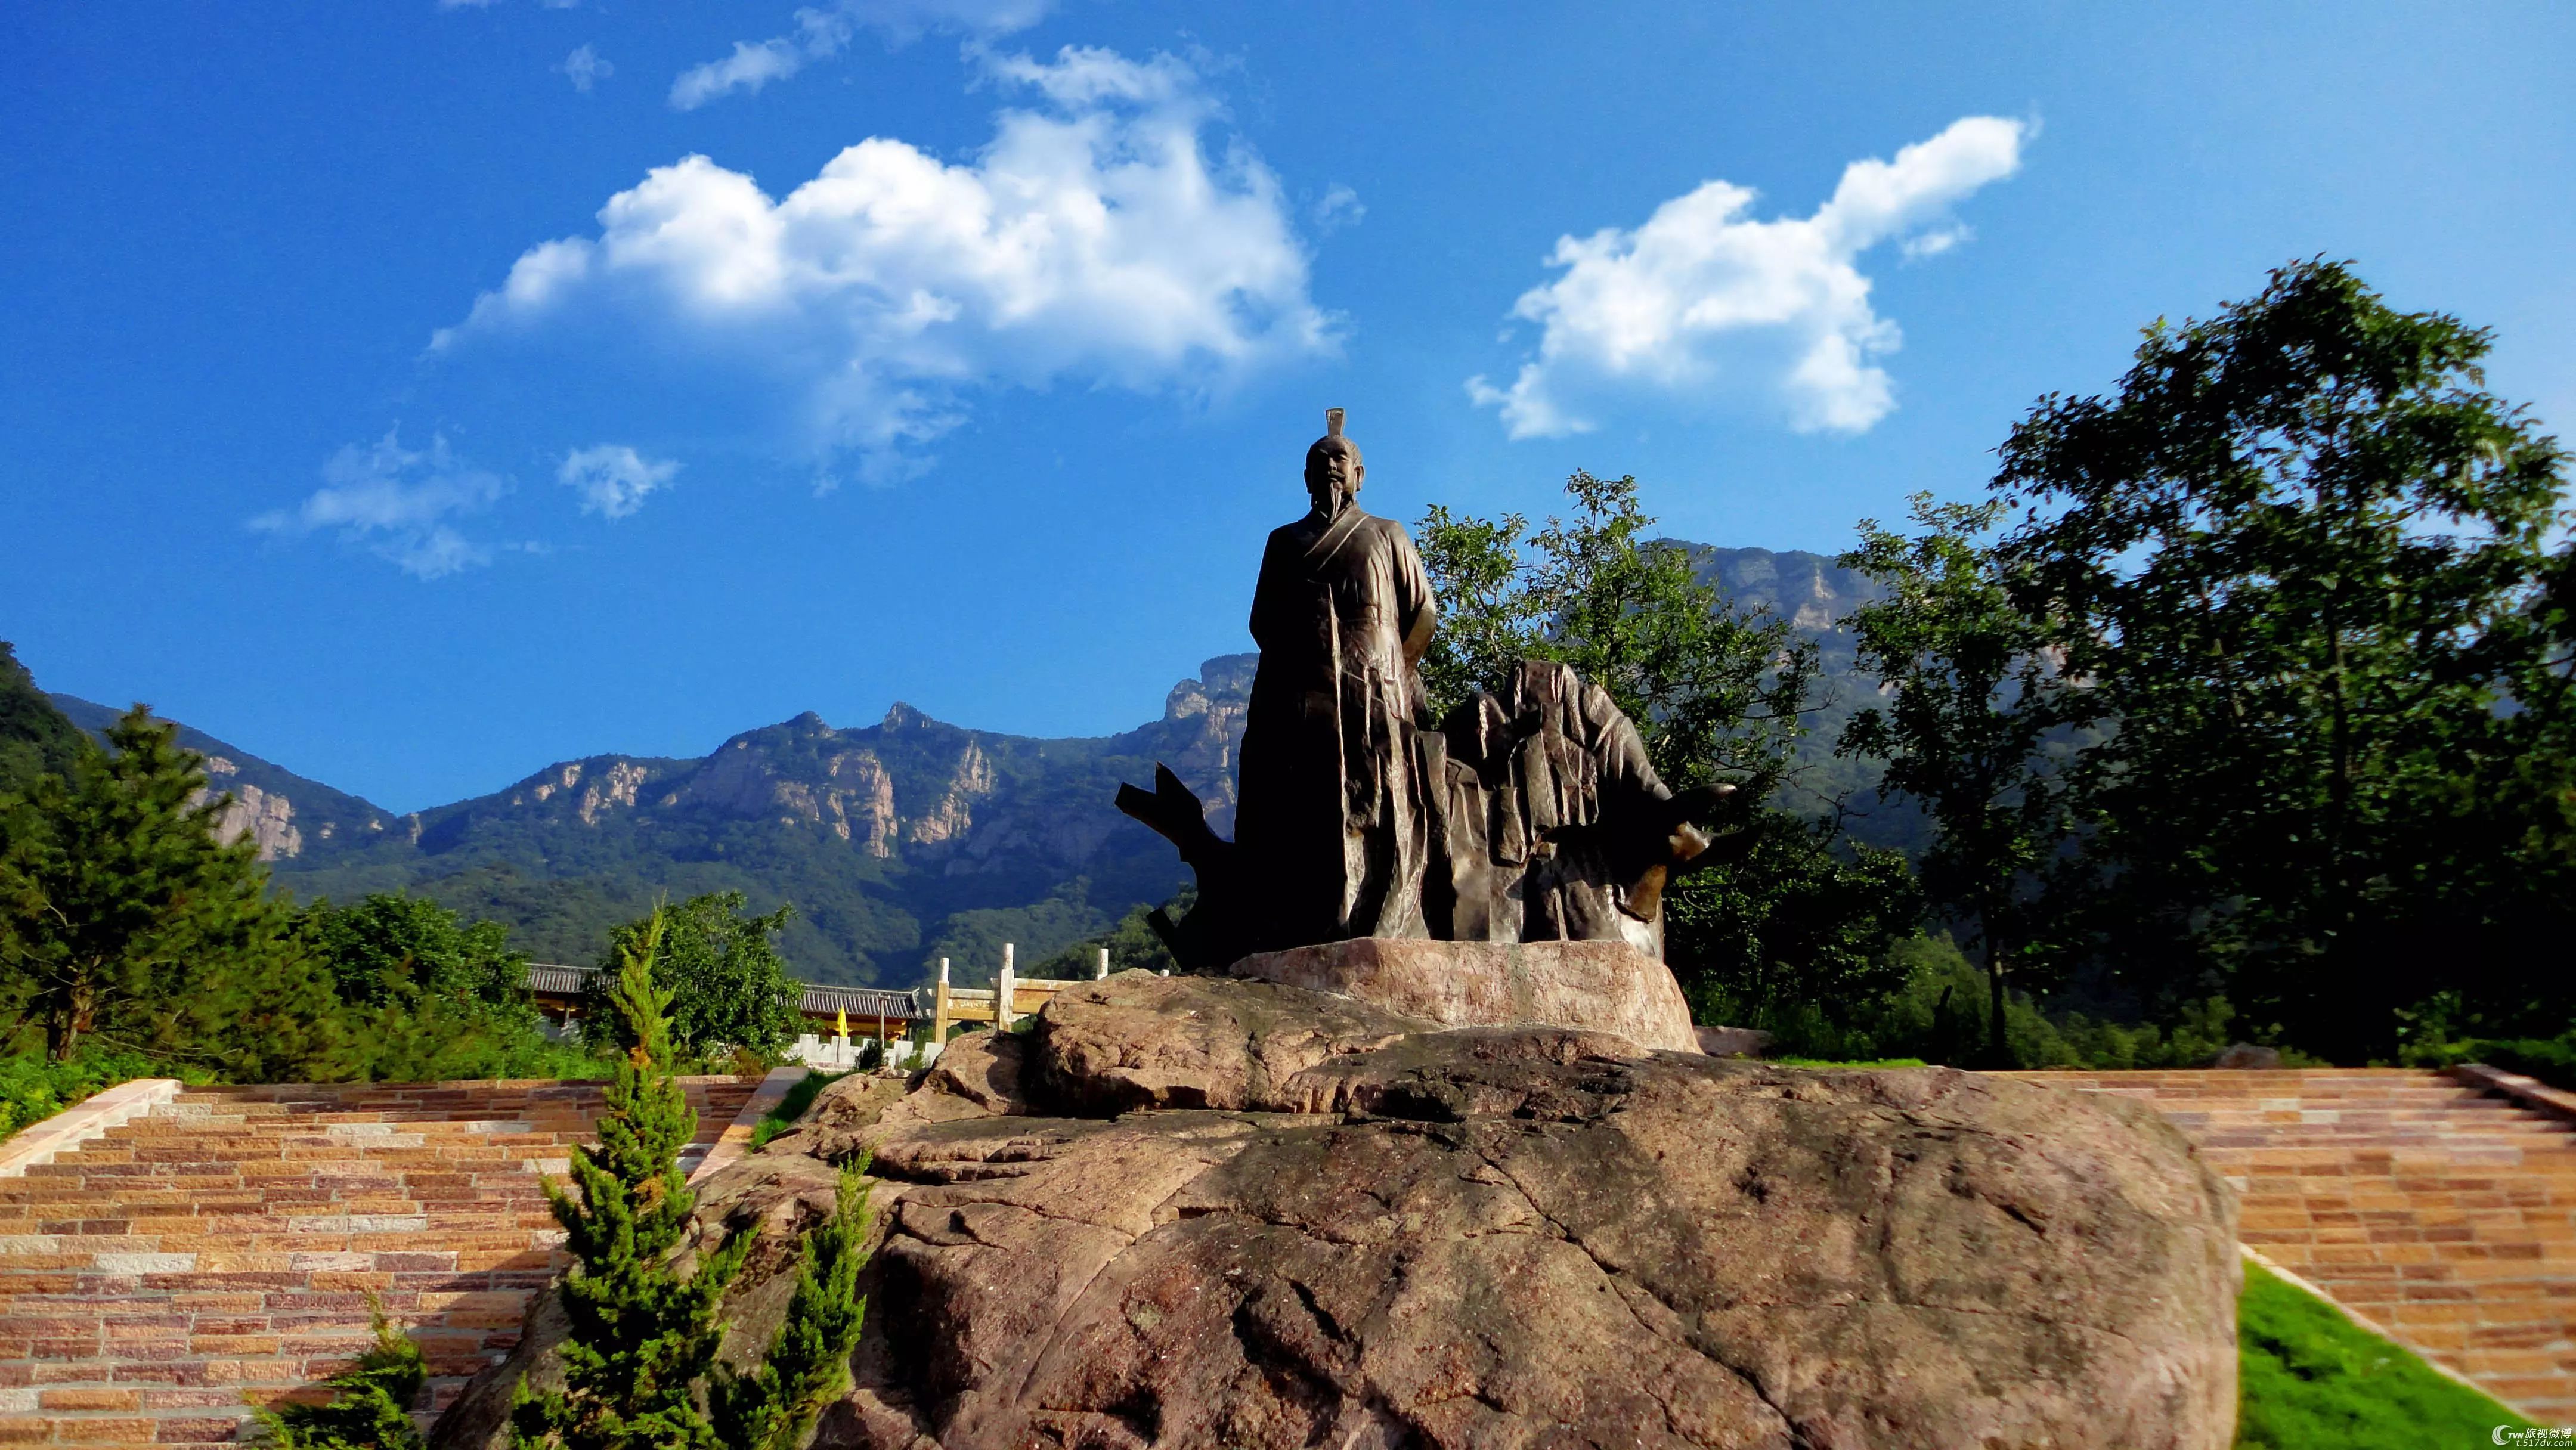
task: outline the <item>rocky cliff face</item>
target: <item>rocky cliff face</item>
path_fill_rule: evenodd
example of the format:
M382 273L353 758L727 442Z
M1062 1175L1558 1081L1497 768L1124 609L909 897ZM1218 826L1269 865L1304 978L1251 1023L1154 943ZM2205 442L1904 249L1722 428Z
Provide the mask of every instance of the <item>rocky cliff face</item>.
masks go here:
M197 794L198 802L229 792L231 799L217 820L216 836L228 845L248 834L255 841L258 860L269 861L297 856L303 848L302 832L294 823L294 809L288 796L264 792L259 786L234 779L240 769L230 758L209 755L204 762L209 786Z
M1684 543L1698 576L1735 602L1769 608L1804 633L1820 634L1834 630L1840 620L1858 606L1885 597L1885 589L1863 574L1837 566L1830 557L1804 551L1776 551L1754 548L1726 548Z

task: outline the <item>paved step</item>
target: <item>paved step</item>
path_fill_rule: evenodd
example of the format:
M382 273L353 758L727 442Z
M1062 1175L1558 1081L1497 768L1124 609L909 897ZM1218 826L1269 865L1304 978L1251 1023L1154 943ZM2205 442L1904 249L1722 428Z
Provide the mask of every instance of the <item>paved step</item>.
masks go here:
M541 1184L564 1171L601 1109L602 1084L542 1081L197 1088L0 1183L0 1443L213 1445L237 1443L252 1404L311 1388L367 1345L371 1296L426 1350L438 1406L515 1344L527 1300L567 1263ZM699 1154L731 1125L757 1081L725 1077L682 1080L699 1118Z
M2081 1090L2114 1092L2148 1100L2191 1137L2241 1194L2241 1240L2271 1261L2306 1278L2384 1331L2543 1424L2576 1423L2576 1128L2430 1069L2334 1069L2328 1070L2030 1073L2019 1076Z

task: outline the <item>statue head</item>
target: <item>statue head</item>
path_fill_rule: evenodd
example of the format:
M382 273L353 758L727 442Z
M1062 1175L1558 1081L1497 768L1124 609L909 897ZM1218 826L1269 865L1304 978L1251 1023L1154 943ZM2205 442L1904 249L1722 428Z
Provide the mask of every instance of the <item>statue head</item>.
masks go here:
M1365 472L1359 447L1343 433L1344 409L1326 409L1327 433L1310 447L1305 462L1304 477L1309 496L1317 512L1331 515L1347 505L1361 488Z

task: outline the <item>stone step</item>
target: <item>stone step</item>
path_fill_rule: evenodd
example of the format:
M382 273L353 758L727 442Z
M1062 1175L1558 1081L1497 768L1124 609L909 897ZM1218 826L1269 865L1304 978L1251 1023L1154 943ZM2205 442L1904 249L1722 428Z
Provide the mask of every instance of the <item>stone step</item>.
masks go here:
M2576 1421L2576 1127L2431 1069L2330 1069L2264 1071L2033 1073L2022 1076L2077 1090L2112 1092L2151 1102L2193 1140L2240 1192L2242 1240L2266 1258L2316 1283L2346 1308L2545 1425Z
M561 1237L543 1196L600 1110L600 1083L454 1083L196 1088L0 1184L0 1443L201 1445L236 1444L252 1404L311 1389L369 1342L370 1296L426 1350L440 1400L514 1345L527 1300L562 1268ZM755 1084L724 1078L686 1080L702 1150L732 1126Z

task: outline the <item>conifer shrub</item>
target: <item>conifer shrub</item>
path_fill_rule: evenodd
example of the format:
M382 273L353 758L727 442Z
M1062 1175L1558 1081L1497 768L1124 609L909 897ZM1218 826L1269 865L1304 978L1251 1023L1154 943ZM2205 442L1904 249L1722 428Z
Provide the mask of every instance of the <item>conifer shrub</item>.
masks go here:
M671 993L654 982L653 966L665 929L658 910L619 944L621 962L610 1000L632 1042L606 1093L597 1149L576 1147L571 1157L572 1191L549 1186L550 1203L577 1264L561 1289L571 1328L564 1346L565 1387L535 1394L522 1383L512 1405L514 1444L522 1450L716 1450L719 1445L696 1389L712 1368L723 1332L716 1311L750 1244L747 1237L699 1257L686 1270L671 1261L695 1202L676 1160L696 1131L696 1118L676 1081L669 1027Z
M710 1394L719 1440L733 1450L795 1450L823 1408L847 1390L849 1361L861 1332L867 1301L856 1291L857 1275L869 1256L865 1248L871 1216L865 1156L841 1169L834 1214L807 1235L789 1310L759 1369L749 1376L720 1375Z
M374 1317L374 1342L353 1365L323 1382L334 1393L322 1404L288 1403L258 1414L269 1444L281 1450L419 1450L426 1444L408 1412L426 1381L426 1360L419 1346L395 1330L379 1308Z
M842 1392L866 1307L855 1288L870 1224L864 1159L842 1171L834 1213L807 1236L787 1316L756 1372L737 1375L715 1363L725 1329L718 1309L752 1244L747 1234L691 1259L676 1253L695 1203L677 1160L697 1126L675 1077L670 990L656 984L653 963L665 930L658 911L620 940L618 977L609 995L630 1045L607 1092L597 1149L574 1149L571 1191L549 1187L550 1203L577 1264L561 1288L571 1328L564 1345L564 1388L540 1393L520 1384L512 1406L513 1442L519 1450L784 1450L801 1440L824 1405Z

